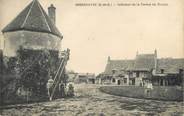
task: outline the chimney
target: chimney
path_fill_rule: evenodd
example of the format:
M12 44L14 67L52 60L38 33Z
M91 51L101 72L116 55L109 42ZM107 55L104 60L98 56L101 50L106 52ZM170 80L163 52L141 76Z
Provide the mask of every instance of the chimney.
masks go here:
M56 9L52 3L49 8L48 6L48 14L50 18L55 25L56 21Z
M183 73L183 69L179 69L179 74L182 74Z
M157 50L155 49L154 53L157 58Z
M135 59L137 59L139 55L139 53L137 49Z
M138 56L139 52L138 54L138 50L136 53L136 56Z
M110 56L108 56L108 63L111 59Z
M154 52L155 60L155 67L154 67L156 71L157 69L157 51L156 48Z

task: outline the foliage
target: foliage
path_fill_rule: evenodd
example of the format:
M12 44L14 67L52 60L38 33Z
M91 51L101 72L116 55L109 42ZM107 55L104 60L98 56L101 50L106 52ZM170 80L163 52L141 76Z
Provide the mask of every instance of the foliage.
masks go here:
M4 73L10 74L14 74L15 73L15 69L17 64L17 58L15 57L3 57L3 63Z
M20 48L17 52L17 56L18 60L17 65L18 75L20 76L19 83L20 81L20 85L38 95L43 95L47 93L46 90L46 84L50 76L51 75L55 75L55 71L57 70L59 63L59 55L58 51L50 50L33 50Z
M18 88L22 88L27 91L31 92L32 94L31 93L32 98L36 98L41 99L39 98L47 97L47 90L46 85L50 77L54 78L61 62L63 59L59 57L59 51L51 50L37 50L20 48L17 52L17 56L15 57L3 57L4 62L5 66L5 70L4 72L6 77L12 77L9 79L10 81L7 80L9 78L6 78L6 82L3 86L8 89L11 88L11 93L13 92L14 94L10 94L7 96L15 96L18 89ZM64 71L62 75L61 76L61 81L66 84L67 82L68 77L65 73L65 68ZM11 86L12 84L14 82L15 86Z

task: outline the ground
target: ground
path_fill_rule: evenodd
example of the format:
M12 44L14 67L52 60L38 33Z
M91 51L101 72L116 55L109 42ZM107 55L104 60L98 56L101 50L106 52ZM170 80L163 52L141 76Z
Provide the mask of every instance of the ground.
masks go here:
M6 116L153 116L157 115L166 116L183 116L183 110L184 108L182 102L161 101L151 100L138 99L116 96L115 96L103 93L98 90L98 85L79 84L81 85L75 85L75 97L71 98L65 98L59 99L49 102L36 103L30 104L14 105L6 106L3 110L1 115Z

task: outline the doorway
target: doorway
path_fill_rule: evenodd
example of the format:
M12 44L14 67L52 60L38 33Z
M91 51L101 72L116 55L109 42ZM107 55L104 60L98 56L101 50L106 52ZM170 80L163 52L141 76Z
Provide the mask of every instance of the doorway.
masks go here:
M163 85L163 79L161 79L160 84L162 87Z
M135 85L135 79L132 79L132 85Z
M119 79L118 81L118 85L122 84L121 83Z
M92 84L95 84L95 79L92 79Z
M112 81L114 84L116 82L115 78L113 78Z

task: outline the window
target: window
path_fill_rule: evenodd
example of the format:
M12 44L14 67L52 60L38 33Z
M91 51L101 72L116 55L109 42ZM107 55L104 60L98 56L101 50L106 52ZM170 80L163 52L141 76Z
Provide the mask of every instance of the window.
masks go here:
M121 81L119 79L118 81L118 85L120 85Z
M112 74L115 74L116 70L112 70Z
M164 72L164 69L161 69L161 74L165 73Z
M124 83L127 83L127 78L124 78Z
M183 73L183 69L179 69L179 74L182 74Z
M139 77L140 76L140 72L136 72L136 77Z
M115 82L116 81L114 77L112 80L112 82Z

